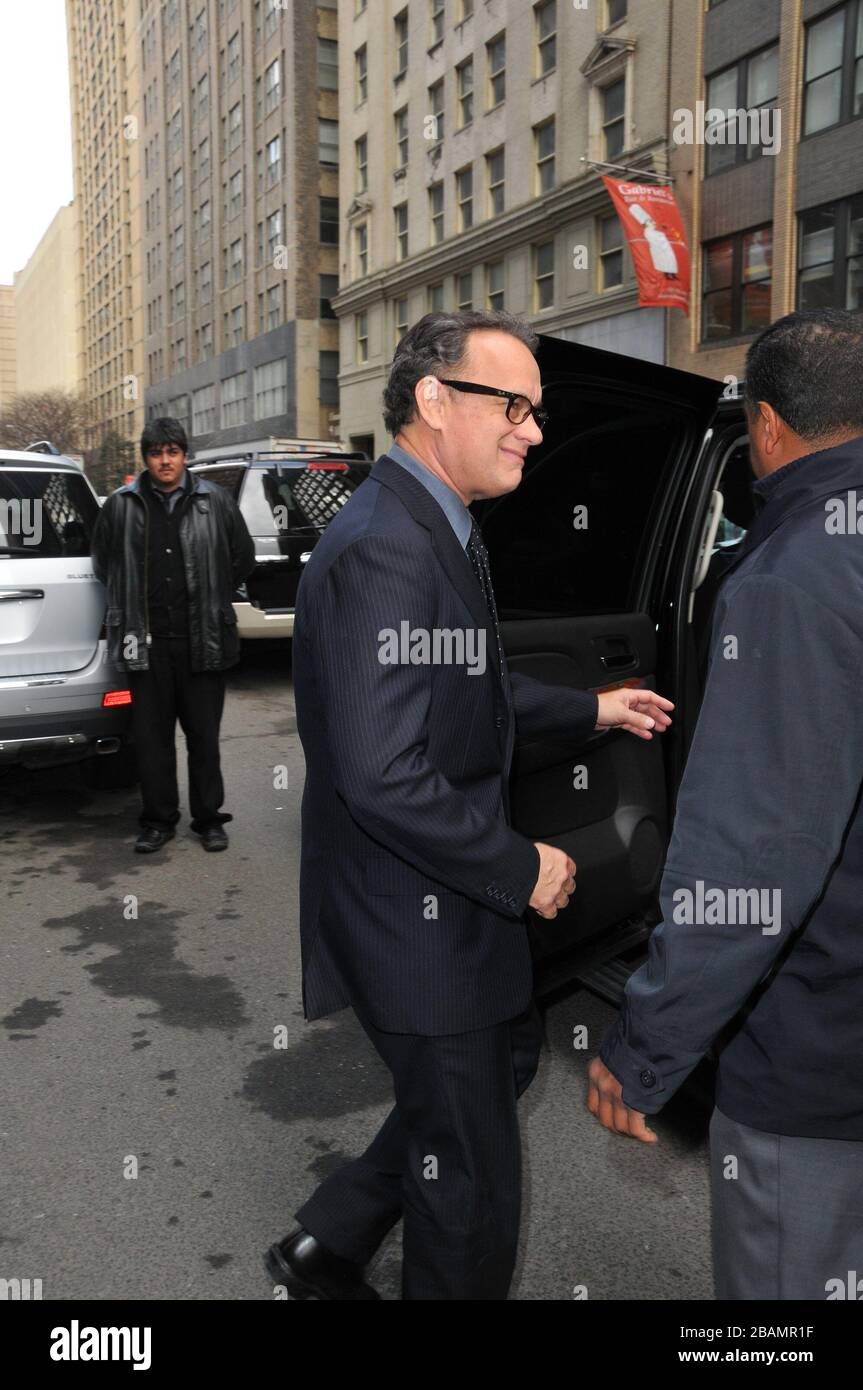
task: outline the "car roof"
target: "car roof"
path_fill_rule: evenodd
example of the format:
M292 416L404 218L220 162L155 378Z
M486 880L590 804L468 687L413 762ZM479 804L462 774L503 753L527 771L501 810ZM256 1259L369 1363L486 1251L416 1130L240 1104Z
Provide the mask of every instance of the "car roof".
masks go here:
M45 454L33 451L19 451L2 449L0 453L0 467L12 464L26 464L31 467L70 470L80 474L84 471L72 460L60 455Z
M310 452L306 453L276 454L260 455L253 458L239 456L235 458L228 457L198 460L189 464L190 469L219 467L270 468L275 464L302 466L309 462L326 462L365 463L371 464L372 460L364 453L336 453Z

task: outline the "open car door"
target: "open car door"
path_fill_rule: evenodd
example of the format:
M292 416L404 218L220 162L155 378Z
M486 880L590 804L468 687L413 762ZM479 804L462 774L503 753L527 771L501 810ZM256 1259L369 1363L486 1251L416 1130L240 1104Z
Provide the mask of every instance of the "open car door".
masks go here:
M600 690L620 684L639 685L676 697L662 682L668 666L659 636L661 580L677 544L684 501L696 475L722 388L719 382L554 338L542 337L538 358L549 419L542 443L529 451L522 483L515 492L473 506L488 549L503 639L510 667L551 683ZM561 741L516 741L511 790L514 824L524 835L565 849L577 864L576 893L552 922L529 914L539 980L568 977L564 960L602 959L644 939L651 922L669 834L665 734L646 741L621 731L605 731L579 750Z

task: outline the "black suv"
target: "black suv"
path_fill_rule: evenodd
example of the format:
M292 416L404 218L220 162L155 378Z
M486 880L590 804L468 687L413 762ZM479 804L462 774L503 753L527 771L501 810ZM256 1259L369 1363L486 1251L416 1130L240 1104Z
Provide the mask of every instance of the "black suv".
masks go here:
M577 893L552 922L533 916L532 931L540 993L577 976L615 1001L658 916L657 892L670 831L671 813L701 700L710 616L719 582L754 515L745 419L737 391L719 382L543 335L538 357L549 420L542 443L529 451L522 483L513 493L473 504L488 549L508 664L549 682L600 690L624 684L651 687L675 702L672 730L648 743L616 730L598 733L576 755L565 743L523 740L516 746L512 782L513 823L527 837L558 846L570 853L578 866Z
M296 591L303 568L326 525L367 477L372 463L364 453L314 453L252 453L189 465L191 471L230 490L240 509L255 545L256 566L236 594L234 604L241 639L292 637Z

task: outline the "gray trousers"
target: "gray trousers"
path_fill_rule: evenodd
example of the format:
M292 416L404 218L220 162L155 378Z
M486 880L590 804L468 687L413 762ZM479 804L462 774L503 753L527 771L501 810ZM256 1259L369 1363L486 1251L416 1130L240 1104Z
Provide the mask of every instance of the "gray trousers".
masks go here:
M714 1271L716 1299L745 1300L790 1300L863 1299L863 1141L793 1137L760 1131L734 1121L715 1108L710 1125L710 1148Z

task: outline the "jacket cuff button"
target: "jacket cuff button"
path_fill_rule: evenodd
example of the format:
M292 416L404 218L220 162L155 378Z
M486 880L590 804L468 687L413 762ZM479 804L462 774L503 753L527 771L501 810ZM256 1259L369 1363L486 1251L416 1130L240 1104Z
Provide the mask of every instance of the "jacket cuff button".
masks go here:
M639 1079L643 1087L648 1088L655 1086L657 1078L655 1073L652 1069L646 1068L640 1072Z

